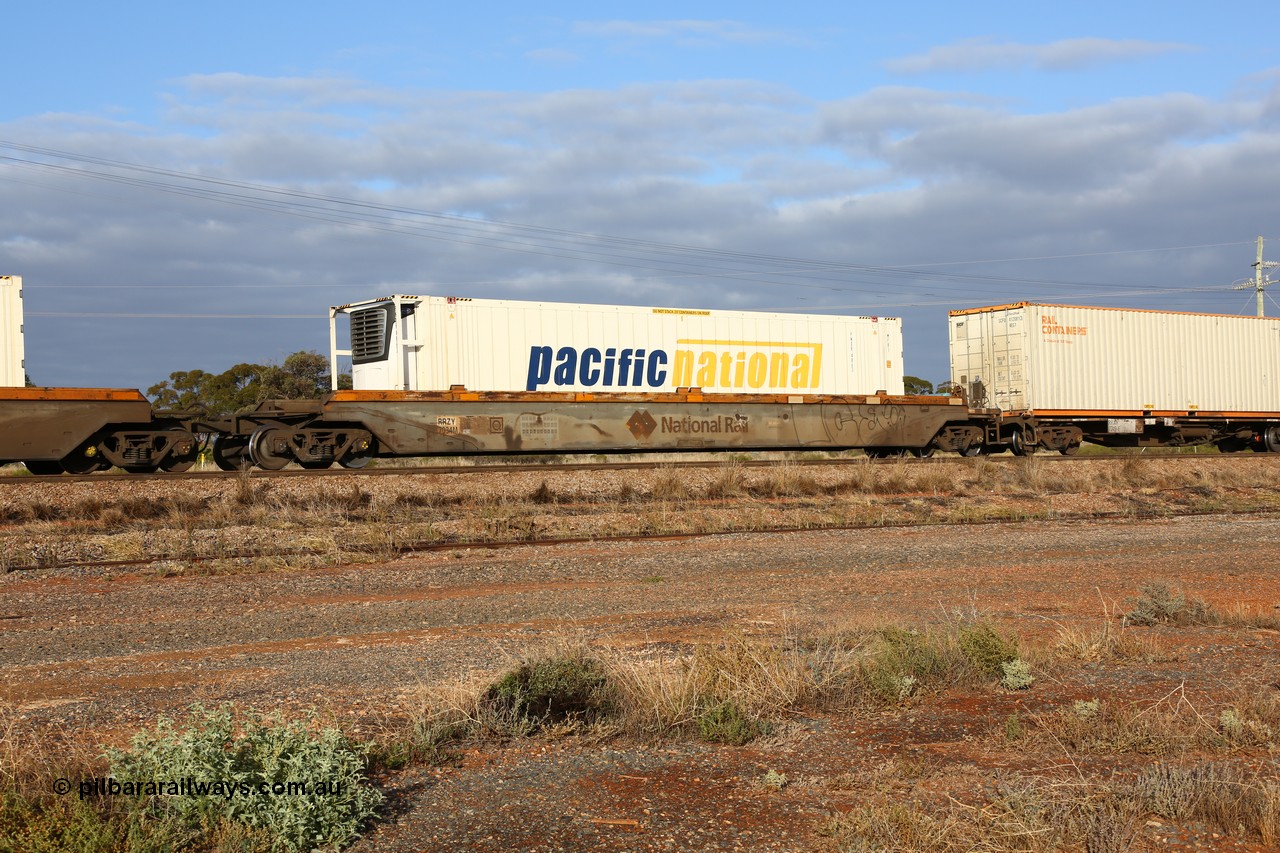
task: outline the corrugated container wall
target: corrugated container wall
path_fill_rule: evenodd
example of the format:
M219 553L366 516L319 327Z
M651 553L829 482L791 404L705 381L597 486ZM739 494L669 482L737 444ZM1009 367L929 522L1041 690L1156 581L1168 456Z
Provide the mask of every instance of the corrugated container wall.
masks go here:
M1022 303L1013 305L950 312L951 379L966 389L971 405L986 405L1013 412L1096 413L1186 415L1193 412L1280 413L1280 319Z
M680 387L699 387L709 393L869 394L878 391L903 394L901 320L890 318L695 310L434 297L400 296L343 306L335 311L351 314L353 381L356 390L445 390L457 384L475 391L671 392Z
M18 276L0 276L0 386L8 387L25 385L22 297L22 279Z

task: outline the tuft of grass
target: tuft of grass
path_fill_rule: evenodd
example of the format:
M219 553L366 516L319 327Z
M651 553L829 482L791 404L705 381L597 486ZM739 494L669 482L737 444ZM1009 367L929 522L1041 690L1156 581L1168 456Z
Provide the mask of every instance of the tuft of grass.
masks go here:
M1050 734L1064 747L1086 754L1113 754L1182 755L1197 750L1228 752L1243 748L1275 749L1280 747L1280 697L1247 694L1215 714L1195 707L1186 695L1183 685L1155 702L1143 704L1077 700L1072 707L1034 715L1035 727Z
M684 501L690 497L690 492L677 471L668 467L664 467L659 469L654 478L650 491L651 499L661 501Z
M1112 619L1104 617L1100 622L1081 625L1059 625L1054 650L1064 659L1088 662L1096 662L1114 660L1133 660L1151 663L1172 660L1176 658L1162 646L1156 637L1139 635L1122 623L1119 629L1114 628Z
M1218 762L1199 762L1188 765L1154 764L1143 769L1132 787L1132 797L1141 808L1162 818L1176 821L1203 820L1215 825L1225 833L1254 835L1270 846L1280 841L1280 783L1262 773L1247 770L1238 765Z
M852 635L839 635L823 638L821 642L840 654L843 666L838 677L832 677L824 690L826 695L838 695L846 700L867 701L878 704L894 704L953 686L1000 682L1030 685L1030 668L1018 658L1019 645L1015 637L1003 633L986 620L971 621L967 618L949 619L944 626L921 629L912 627L886 626ZM1013 676L1007 675L1005 665L1018 662Z
M747 493L746 479L742 466L733 460L721 466L716 476L707 487L706 496L712 499L721 499L741 496Z

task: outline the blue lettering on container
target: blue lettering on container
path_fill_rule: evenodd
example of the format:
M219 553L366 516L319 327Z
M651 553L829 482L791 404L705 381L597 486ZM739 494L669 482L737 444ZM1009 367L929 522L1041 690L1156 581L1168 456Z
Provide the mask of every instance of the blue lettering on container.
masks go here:
M603 351L593 347L584 349L580 355L576 347L564 346L555 351L549 346L531 346L526 385L526 391L535 391L548 384L558 387L577 385L593 387L599 384L605 387L663 387L668 378L669 357L664 350L622 349L609 348Z

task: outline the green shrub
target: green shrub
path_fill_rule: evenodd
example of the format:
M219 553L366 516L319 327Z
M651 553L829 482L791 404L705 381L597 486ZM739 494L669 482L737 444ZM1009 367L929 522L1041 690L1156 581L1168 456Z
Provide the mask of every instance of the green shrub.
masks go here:
M125 833L123 823L106 816L88 801L68 798L65 802L52 803L40 808L30 800L11 792L0 793L0 853L97 853L101 851L118 849Z
M997 678L1002 676L1002 665L1018 658L1018 645L1016 639L1007 638L1001 634L989 623L980 622L960 629L958 635L958 644L966 660L978 673L987 678Z
M172 819L194 831L228 820L272 835L275 849L304 851L323 846L339 847L355 838L361 825L372 816L384 797L364 780L365 752L334 728L316 730L313 719L285 723L278 715L266 717L251 709L239 715L229 706L211 710L193 705L185 728L179 729L171 719L161 716L153 731L136 734L127 750L109 749L106 754L111 776L117 783L153 784L135 793L133 808L158 819Z
M744 713L737 703L731 700L725 700L700 712L696 719L700 737L707 742L742 745L768 732L769 727L761 721L756 720Z
M862 680L873 696L884 702L897 703L913 695L918 689L931 686L945 680L952 667L952 658L943 642L929 633L893 627L879 631L870 658L862 664Z
M519 733L528 733L546 724L573 721L591 722L608 712L611 705L606 675L599 662L580 652L538 658L521 664L489 687L484 698L485 705L500 719L512 724Z

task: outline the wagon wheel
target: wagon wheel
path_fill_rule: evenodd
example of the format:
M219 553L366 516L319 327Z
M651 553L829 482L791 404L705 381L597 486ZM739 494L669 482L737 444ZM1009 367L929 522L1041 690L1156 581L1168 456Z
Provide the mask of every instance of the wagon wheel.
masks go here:
M253 463L266 470L280 470L287 466L293 459L292 455L287 452L278 454L272 447L274 441L282 436L283 431L275 428L263 426L256 430L249 439L248 450L249 456Z
M171 454L162 461L159 467L167 472L174 473L179 473L187 471L196 463L196 456L184 457L179 457Z
M341 467L349 469L360 469L366 467L377 454L377 439L370 437L366 442L358 442L345 454L337 460Z
M932 444L923 448L912 448L909 453L916 458L931 458L937 450Z
M94 441L90 440L80 446L70 454L61 460L61 466L67 473L75 475L83 475L105 470L111 467L110 463L101 456Z
M1029 456L1034 454L1037 448L1034 443L1028 443L1024 431L1016 428L1010 433L1010 444L1013 454L1019 456Z
M213 460L219 469L225 471L239 471L248 468L248 437L241 436L219 435L212 442L211 453Z
M63 473L63 469L61 465L58 461L50 460L33 460L22 463L32 475L42 476L57 475Z
M1081 444L1077 443L1072 443L1059 448L1060 454L1064 456L1074 456L1079 452Z
M192 442L188 453L181 455L172 452L159 462L159 468L167 472L180 473L189 470L199 458L199 443L192 438ZM179 440L190 435L183 430L171 430Z
M965 457L976 457L982 454L984 445L980 440L967 445L961 449L960 454Z

